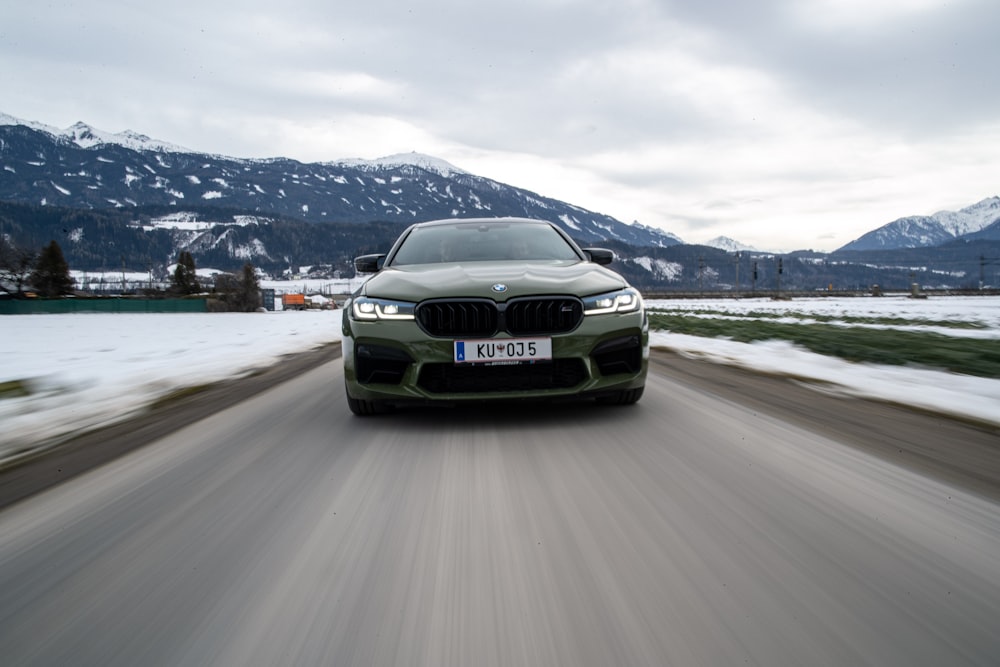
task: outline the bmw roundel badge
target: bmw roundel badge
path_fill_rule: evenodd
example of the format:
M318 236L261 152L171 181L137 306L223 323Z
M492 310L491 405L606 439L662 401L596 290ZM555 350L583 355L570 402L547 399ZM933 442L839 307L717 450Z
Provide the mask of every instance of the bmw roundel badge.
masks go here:
M495 292L500 293L506 292L508 288L505 284L501 283L497 283L493 285L491 289Z

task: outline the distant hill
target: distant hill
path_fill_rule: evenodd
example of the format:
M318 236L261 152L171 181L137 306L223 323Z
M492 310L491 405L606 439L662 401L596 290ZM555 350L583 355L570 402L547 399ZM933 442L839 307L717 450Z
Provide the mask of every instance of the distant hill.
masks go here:
M702 245L719 249L729 252L762 252L751 246L742 243L726 236L718 236L700 245Z
M641 246L662 247L682 242L676 236L638 224L626 224L608 216L466 172L434 157L413 153L372 160L345 160L321 163L303 163L286 158L242 159L200 153L130 131L114 135L80 123L62 130L0 114L0 200L86 209L133 209L145 206L170 206L180 210L193 207L215 206L313 222L415 222L447 217L518 216L551 220L585 243L609 239Z
M51 240L58 240L71 269L94 273L147 272L151 280L166 280L181 251L191 252L199 268L234 272L248 261L270 276L307 274L319 278L354 277L353 260L356 255L386 251L407 224L402 222L318 223L233 209L194 207L179 211L169 205L120 209L79 209L0 202L0 239L16 247L38 251ZM782 255L744 251L736 253L701 245L639 247L618 241L601 241L598 245L614 250L618 258L612 266L637 287L650 291L699 290L766 294L777 288L778 260L783 261L780 285L786 290L867 289L876 283L884 289L907 289L912 281L928 287L975 288L983 275L987 286L1000 286L996 259L1000 257L1000 241L962 239L941 247L866 251L847 251L830 255L807 251Z
M966 235L965 238L969 240L985 240L1000 241L1000 220L997 221L977 232Z
M235 271L248 262L272 276L295 275L307 271L318 277L354 276L353 256L387 250L406 224L435 218L506 215L548 219L562 226L578 243L613 249L619 259L612 265L638 287L649 290L700 290L766 293L779 287L798 290L867 289L876 283L887 289L906 289L913 281L928 287L970 287L1000 284L995 267L1000 256L1000 200L995 197L957 213L932 216L944 245L901 248L887 236L867 249L861 239L832 254L805 252L782 255L758 251L721 236L705 245L686 245L674 235L636 223L626 224L604 215L468 173L435 157L411 153L382 158L307 164L284 158L242 159L200 153L134 132L109 134L80 122L64 130L0 115L0 243L34 251L57 239L72 269L91 272L136 271L149 274L150 280L165 279L181 251L191 252L199 268Z
M898 219L870 232L840 248L835 252L846 251L879 250L901 248L933 247L980 232L1000 220L1000 197L993 196L958 211L942 211L930 216L911 216Z

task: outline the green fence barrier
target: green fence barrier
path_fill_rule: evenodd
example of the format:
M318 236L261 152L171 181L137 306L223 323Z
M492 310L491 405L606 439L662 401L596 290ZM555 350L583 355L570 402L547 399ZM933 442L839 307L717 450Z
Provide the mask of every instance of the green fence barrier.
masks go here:
M53 314L82 313L207 313L206 298L179 299L88 298L63 299L0 300L0 315Z

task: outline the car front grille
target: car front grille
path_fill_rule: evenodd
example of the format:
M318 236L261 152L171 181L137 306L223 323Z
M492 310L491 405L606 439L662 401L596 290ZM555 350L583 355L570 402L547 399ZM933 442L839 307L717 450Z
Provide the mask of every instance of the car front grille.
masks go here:
M518 365L483 365L440 363L425 364L420 373L418 385L430 393L465 393L510 392L555 389L570 389L587 379L587 372L582 359L573 358Z
M579 325L583 317L583 305L579 299L571 297L527 297L514 299L504 303L498 303L488 299L434 300L423 302L416 307L416 320L423 330L431 336L448 338L465 337L487 337L503 331L515 336L560 334L571 331Z
M431 336L442 337L460 336L479 337L491 336L498 331L499 312L494 301L485 300L467 300L431 301L420 303L416 309L416 318L419 325Z
M505 328L512 335L531 335L564 333L577 328L583 316L583 304L579 299L567 298L528 298L513 300L507 303L504 313Z

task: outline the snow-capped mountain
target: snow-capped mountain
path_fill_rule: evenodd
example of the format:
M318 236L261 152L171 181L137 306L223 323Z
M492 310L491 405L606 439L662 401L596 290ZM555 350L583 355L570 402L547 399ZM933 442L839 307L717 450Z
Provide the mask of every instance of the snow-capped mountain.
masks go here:
M898 219L870 232L842 247L838 251L928 247L938 246L954 239L979 232L1000 220L1000 197L993 196L958 211L941 211L929 216L911 216Z
M362 169L370 171L377 171L384 168L394 168L410 166L416 167L445 176L450 176L454 174L469 174L464 170L460 169L442 159L415 152L391 155L371 160L357 158L341 159L328 164L335 166L342 166Z
M13 247L33 248L46 239L58 239L73 268L94 271L123 265L156 272L176 261L179 251L191 251L200 266L237 271L246 261L276 275L297 266L323 266L333 272L352 276L354 255L387 249L407 223L438 218L520 216L552 220L584 244L611 248L619 257L616 267L634 286L730 290L753 274L753 287L774 284L775 261L750 256L761 252L725 237L690 247L675 235L635 222L628 225L608 216L469 173L439 158L412 152L371 160L352 159L305 164L288 158L244 159L200 153L130 131L113 134L79 123L63 130L0 114L0 232ZM902 219L859 239L884 252L854 252L838 256L786 254L781 286L812 290L819 287L870 284L908 287L913 283L952 288L979 284L985 256L994 256L991 244L1000 238L1000 197L992 197L960 211ZM943 248L923 247L957 238L968 243ZM747 251L734 263L735 251Z
M761 252L755 248L747 245L725 236L719 236L701 244L699 244L723 250L727 252Z
M120 133L111 133L96 129L82 122L78 122L66 129L62 129L31 121L24 121L0 112L0 126L13 126L22 125L66 140L73 143L82 148L90 148L103 145L115 145L138 151L172 152L179 153L192 153L193 151L177 145L155 140L147 136L130 130L126 130Z
M32 204L98 209L150 206L197 207L211 206L317 222L416 222L439 218L518 216L552 220L581 242L617 241L635 246L666 247L681 242L671 234L641 225L628 225L608 216L469 173L437 158L417 153L401 154L373 160L346 160L306 164L288 158L242 159L200 153L130 131L112 135L80 122L64 130L0 114L0 200Z
M660 247L685 243L680 237L674 234L654 227L644 225L634 220L631 226L642 232L647 232L657 237L665 237L668 243L656 244Z

